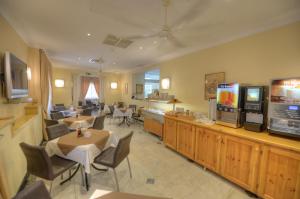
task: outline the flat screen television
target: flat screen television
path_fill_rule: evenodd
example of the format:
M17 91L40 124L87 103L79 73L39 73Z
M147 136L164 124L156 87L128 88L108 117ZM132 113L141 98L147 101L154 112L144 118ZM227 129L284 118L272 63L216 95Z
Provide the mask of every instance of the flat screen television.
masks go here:
M5 52L4 61L4 74L5 78L6 90L7 98L10 99L14 99L18 98L27 97L28 95L28 85L27 68L27 64L25 63L21 60L16 57L16 56L9 52Z
M300 78L290 78L292 79L287 79L273 80L271 84L271 102L277 103L294 104L300 104Z
M223 106L223 107L234 108L238 108L239 96L239 84L235 83L230 83L232 84L219 84L217 90L217 104Z

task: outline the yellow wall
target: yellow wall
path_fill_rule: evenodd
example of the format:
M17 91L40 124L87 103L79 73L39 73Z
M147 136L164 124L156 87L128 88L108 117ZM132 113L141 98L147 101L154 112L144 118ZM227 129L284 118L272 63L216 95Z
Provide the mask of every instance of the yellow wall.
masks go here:
M219 72L226 72L226 82L235 82L255 84L269 84L270 79L275 78L296 77L300 77L300 21L283 27L271 30L253 35L211 48L202 50L168 61L164 62L148 67L144 70L150 69L155 67L159 67L161 71L161 78L167 77L171 77L171 88L168 92L175 95L179 99L185 103L177 105L191 110L207 112L208 108L208 103L204 99L204 78L205 74ZM122 100L128 103L136 103L142 105L146 103L130 100L132 87L130 88L129 95L125 95L122 91ZM122 81L122 85L126 82L130 82L132 74L123 74ZM168 105L161 106L166 109L171 109L172 107ZM131 87L131 82L128 86Z
M87 72L88 72L94 75L97 75L98 73L93 71L89 71L60 68L54 67L53 70L53 85L52 83L53 91L53 104L62 103L66 105L71 105L72 103L72 99L73 79L73 75L83 75ZM118 86L118 89L114 90L110 89L110 83L113 81L117 81L120 85L120 75L112 73L105 73L101 75L101 78L103 78L104 94L104 102L110 104L119 101L121 98L120 88ZM64 88L56 88L54 84L55 79L62 79L66 82Z
M0 172L4 173L6 177L5 179L0 179L0 184L5 183L7 186L7 192L9 192L10 198L16 193L26 173L26 163L25 158L19 146L19 143L24 141L30 144L39 144L42 139L41 115L39 114L18 129L18 133L14 138L12 135L12 123L4 128L0 128L0 134L4 136L0 138ZM39 60L39 49L30 48L0 14L0 59L2 63L4 51L9 51L28 64L28 65L32 70L32 81L29 82L29 94L39 101L40 97ZM2 91L0 86L0 117L5 116L13 116L18 118L24 115L24 109L25 103L13 104L7 104L6 98L2 95ZM0 190L2 190L1 186Z

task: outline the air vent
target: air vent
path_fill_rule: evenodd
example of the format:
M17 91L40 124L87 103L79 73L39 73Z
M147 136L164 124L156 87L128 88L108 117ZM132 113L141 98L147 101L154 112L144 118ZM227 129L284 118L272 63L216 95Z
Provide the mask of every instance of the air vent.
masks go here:
M123 39L111 34L110 34L104 39L103 44L104 44L117 47L122 48L127 48L131 43L132 45L133 41L127 39Z
M104 63L104 60L101 58L91 58L90 60L89 58L89 62L94 64L95 63L101 63L99 64Z

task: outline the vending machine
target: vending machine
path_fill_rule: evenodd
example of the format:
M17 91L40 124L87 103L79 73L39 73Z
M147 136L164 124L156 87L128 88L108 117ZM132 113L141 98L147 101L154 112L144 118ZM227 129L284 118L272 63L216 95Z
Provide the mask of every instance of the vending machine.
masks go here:
M237 128L241 127L243 124L244 118L243 105L244 99L244 95L245 87L244 87L237 83L232 83L228 84L219 84L217 90L217 104L216 123L222 125Z
M268 87L266 86L247 86L245 89L245 96L244 101L245 99L244 107L246 116L244 126L245 129L251 131L260 132L265 130L267 126L268 96Z
M283 135L287 136L300 138L300 78L292 78L288 79L280 79L271 81L270 103L269 106L269 121L268 128L270 133Z

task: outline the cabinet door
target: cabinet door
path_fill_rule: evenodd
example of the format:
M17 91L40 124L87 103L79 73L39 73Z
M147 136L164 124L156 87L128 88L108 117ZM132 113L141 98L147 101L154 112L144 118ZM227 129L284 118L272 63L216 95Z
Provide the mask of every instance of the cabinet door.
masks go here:
M162 137L163 128L163 124L160 123L160 122L156 120L151 118L145 117L144 120L144 130L155 134L160 137Z
M263 154L260 166L259 194L263 197L269 199L300 199L300 154L293 152L273 147L265 146L263 150Z
M164 141L165 145L175 150L177 149L177 122L175 120L169 119L165 119L164 130Z
M185 123L179 122L177 124L177 151L189 158L193 160L194 160L195 144L195 128L193 125Z
M222 137L222 155L221 174L226 178L230 180L248 190L252 192L256 192L257 180L258 169L259 163L260 145L254 142L235 137L227 136Z
M196 128L196 136L195 157L195 161L199 163L205 167L216 172L220 171L219 170L220 160L220 154L221 138L221 134L218 133L210 130L200 128Z

